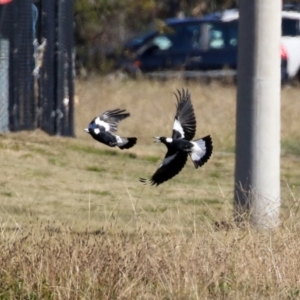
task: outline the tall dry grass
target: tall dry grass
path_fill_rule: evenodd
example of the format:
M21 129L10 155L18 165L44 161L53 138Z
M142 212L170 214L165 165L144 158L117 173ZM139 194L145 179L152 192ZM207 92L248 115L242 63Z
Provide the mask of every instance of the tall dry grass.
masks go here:
M0 156L1 162L0 185L0 299L296 299L300 299L299 251L300 247L299 224L299 212L300 178L298 145L300 121L298 117L300 106L299 87L285 87L282 91L282 225L274 231L259 232L247 225L237 228L232 222L232 214L235 118L235 87L214 82L209 85L172 81L164 83L141 81L112 82L96 77L87 81L77 82L76 127L77 139L73 140L44 136L41 132L13 134L0 138ZM197 118L197 138L211 133L214 143L214 157L196 173L189 165L174 179L158 188L145 188L140 186L137 180L138 175L152 174L166 150L151 143L153 136L171 134L175 108L174 91L183 87L190 89ZM128 109L132 116L122 122L118 132L122 135L138 136L138 144L128 152L118 151L108 151L89 137L83 130L92 118L105 110L119 107Z
M217 230L203 222L199 227L174 230L171 225L157 227L154 235L152 226L140 227L138 221L136 230L130 233L112 225L96 232L73 233L64 227L55 231L47 226L41 226L38 232L36 229L13 233L14 238L8 233L2 233L0 253L1 269L1 278L0 287L1 299L299 299L300 264L298 259L300 242L298 231L299 223L270 232L258 232L248 227L241 229L234 228Z

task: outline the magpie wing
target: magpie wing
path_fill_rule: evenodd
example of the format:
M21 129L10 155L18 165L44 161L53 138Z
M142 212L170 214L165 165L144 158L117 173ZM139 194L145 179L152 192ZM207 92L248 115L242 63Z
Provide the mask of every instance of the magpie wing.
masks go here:
M190 94L187 90L182 89L181 93L178 89L178 94L175 94L177 100L176 109L176 114L175 119L173 125L173 130L172 137L173 139L184 138L188 140L192 140L195 135L196 129L196 120Z
M148 179L140 178L140 181L145 184L149 183L151 185L155 185L157 186L162 183L172 178L180 172L186 163L188 155L186 152L173 152L169 150L166 155L164 159L156 171L150 179Z
M116 109L112 110L109 110L105 112L98 117L97 117L89 124L95 124L100 127L104 127L105 131L115 132L117 131L118 123L122 120L130 116L130 113L126 112L126 110Z

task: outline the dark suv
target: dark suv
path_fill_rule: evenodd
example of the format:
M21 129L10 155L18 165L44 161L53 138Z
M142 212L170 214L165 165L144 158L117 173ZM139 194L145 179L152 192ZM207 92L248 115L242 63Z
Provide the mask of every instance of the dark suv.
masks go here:
M157 30L150 31L143 35L137 37L128 42L125 47L129 53L133 54L132 58L123 60L123 68L131 74L134 75L139 72L149 72L167 70L183 70L187 71L204 70L219 70L225 67L231 69L236 69L237 65L237 35L238 31L237 20L229 22L222 22L221 20L209 19L171 19L166 21L161 33Z
M238 10L234 10L221 13L208 15L202 18L168 19L159 29L151 30L144 34L136 37L125 44L126 53L129 54L122 60L122 68L130 74L134 76L140 73L154 74L156 76L166 76L171 73L165 71L184 71L185 76L189 77L198 76L222 76L228 74L232 75L236 73L237 65L238 39ZM296 75L296 69L299 69L298 56L300 57L300 51L296 51L298 47L299 29L299 20L295 14L300 14L295 12L291 13L287 12L282 12L282 21L281 58L282 58L281 71L283 81ZM290 42L285 42L287 36Z

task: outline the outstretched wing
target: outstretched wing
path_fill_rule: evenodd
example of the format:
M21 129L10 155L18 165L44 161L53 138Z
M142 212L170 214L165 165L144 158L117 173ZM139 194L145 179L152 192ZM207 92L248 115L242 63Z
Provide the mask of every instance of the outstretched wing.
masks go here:
M126 112L126 110L116 109L112 110L108 110L98 117L97 117L89 124L94 124L100 127L100 128L104 128L105 131L115 132L117 131L118 123L122 120L130 116L130 113Z
M175 95L177 99L177 103L176 107L177 109L175 119L173 125L173 130L172 137L173 139L184 138L188 140L192 140L195 134L196 130L196 120L193 107L191 100L190 93L186 90L182 89L182 93L178 90L178 96L176 93Z
M186 163L188 154L185 152L172 152L169 150L166 155L163 161L151 178L149 179L140 178L140 182L144 183L145 184L155 185L157 186L162 183L170 179L179 173L182 169Z

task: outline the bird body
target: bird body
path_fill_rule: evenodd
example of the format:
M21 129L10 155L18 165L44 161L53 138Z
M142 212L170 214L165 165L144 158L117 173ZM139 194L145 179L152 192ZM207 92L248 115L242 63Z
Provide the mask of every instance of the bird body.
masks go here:
M137 137L121 137L112 133L113 132L117 131L118 123L122 120L130 116L131 115L124 110L117 109L113 110L108 110L98 117L94 118L90 123L88 128L85 129L86 132L90 134L93 138L99 142L104 144L110 147L118 147L122 150L131 148L135 145L137 141Z
M195 168L201 167L211 156L213 147L211 138L209 135L194 141L191 141L194 137L196 129L196 120L193 107L191 101L190 94L184 90L182 92L178 91L178 96L176 93L177 103L177 109L173 126L172 137L155 137L156 141L165 144L168 150L163 161L150 179L139 178L142 183L149 183L152 185L158 185L170 179L179 173L185 164L189 155L194 164Z
M156 137L155 139L159 142L165 144L168 149L172 149L177 152L178 151L190 152L193 146L193 143L187 140L183 139L177 139L162 137Z

